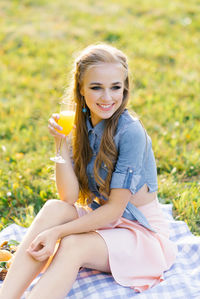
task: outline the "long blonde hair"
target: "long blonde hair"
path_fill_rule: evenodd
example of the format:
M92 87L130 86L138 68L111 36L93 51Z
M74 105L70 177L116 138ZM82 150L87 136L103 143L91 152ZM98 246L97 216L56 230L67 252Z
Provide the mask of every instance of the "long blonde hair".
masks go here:
M92 157L92 151L89 144L88 133L87 131L86 120L89 116L89 108L85 114L82 110L86 105L84 97L80 93L81 86L85 72L89 67L103 63L120 63L124 70L125 74L123 96L122 104L112 116L111 118L105 120L105 127L102 138L99 151L96 158L94 166L94 176L95 180L99 186L99 192L108 199L110 191L110 182L117 158L118 153L113 139L117 126L118 120L127 105L129 93L129 82L127 58L121 51L109 45L101 44L96 45L92 45L83 50L76 60L73 72L72 85L72 96L74 101L76 102L75 129L73 141L73 151L74 169L79 182L80 193L79 202L83 205L90 203L93 196L89 190L88 179L86 172L87 166ZM104 181L99 174L99 170L102 165L106 165L108 172L105 181Z

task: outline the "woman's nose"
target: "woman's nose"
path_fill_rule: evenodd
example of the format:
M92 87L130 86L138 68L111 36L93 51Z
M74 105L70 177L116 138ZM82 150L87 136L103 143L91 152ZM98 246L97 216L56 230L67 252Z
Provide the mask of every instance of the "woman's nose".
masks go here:
M111 94L109 90L104 90L104 91L101 98L105 101L110 101L112 98Z

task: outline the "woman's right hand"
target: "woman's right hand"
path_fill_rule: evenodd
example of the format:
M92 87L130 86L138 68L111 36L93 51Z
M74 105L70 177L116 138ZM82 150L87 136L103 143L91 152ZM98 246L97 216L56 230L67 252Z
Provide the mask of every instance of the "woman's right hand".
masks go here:
M57 123L60 116L59 117L59 113L53 113L51 117L49 118L48 123L48 128L49 132L53 137L57 139L57 138L61 137L62 138L67 137L63 134L58 132L57 130L62 130L62 127L57 124L59 123Z
M56 244L57 239L58 241L58 234L56 226L46 230L42 232L38 235L35 238L31 243L27 250L28 253L36 260L41 262L46 260L53 254Z

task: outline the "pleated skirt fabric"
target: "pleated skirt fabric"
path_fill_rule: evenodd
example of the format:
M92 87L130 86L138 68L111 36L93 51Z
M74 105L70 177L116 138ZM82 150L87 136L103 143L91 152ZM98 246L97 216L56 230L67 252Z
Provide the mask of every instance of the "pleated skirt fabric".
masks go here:
M167 221L161 209L158 199L157 199L152 202L137 208L144 214L155 232L149 230L141 225L136 221L131 221L122 217L116 221L96 231L104 240L107 246L109 255L109 262L112 275L116 282L121 285L131 287L137 292L141 292L150 288L163 281L163 273L171 267L175 260L177 253L177 246L169 238L169 230ZM90 208L76 205L77 212L80 217L92 211Z

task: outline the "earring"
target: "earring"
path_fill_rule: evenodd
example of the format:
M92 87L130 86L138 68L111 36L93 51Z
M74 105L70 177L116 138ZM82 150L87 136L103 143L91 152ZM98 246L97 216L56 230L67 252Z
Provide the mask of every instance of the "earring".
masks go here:
M85 107L83 107L82 110L83 113L86 113L87 112L87 108Z
M87 111L86 105L84 99L83 101L83 105L82 112L84 113L88 112Z

